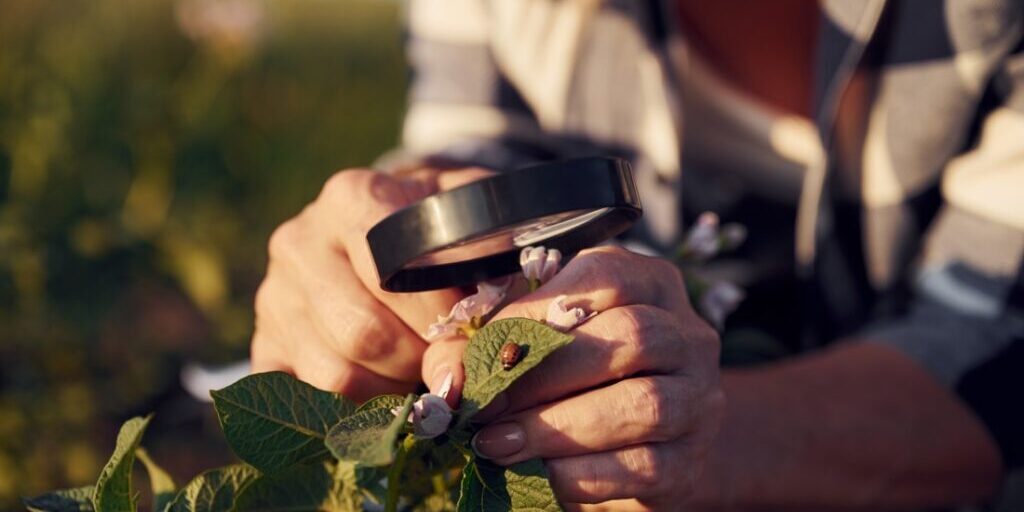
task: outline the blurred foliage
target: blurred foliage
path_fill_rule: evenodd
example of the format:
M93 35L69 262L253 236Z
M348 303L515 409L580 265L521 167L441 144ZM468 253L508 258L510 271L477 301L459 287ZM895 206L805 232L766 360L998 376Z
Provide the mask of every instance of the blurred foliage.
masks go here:
M180 479L230 457L205 406L188 399L178 386L178 373L184 360L228 361L245 355L252 326L251 300L265 267L265 244L271 230L313 198L326 177L340 168L367 164L396 142L405 81L397 3L377 0L0 0L0 510L15 508L17 496L86 483L98 472L121 419L155 409L154 438L174 438L149 450Z

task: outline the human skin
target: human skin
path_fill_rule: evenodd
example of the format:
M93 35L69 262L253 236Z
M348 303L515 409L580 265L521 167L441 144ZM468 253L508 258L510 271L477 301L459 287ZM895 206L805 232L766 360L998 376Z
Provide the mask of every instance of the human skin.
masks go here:
M992 494L1003 469L993 442L976 418L953 396L913 361L885 346L854 341L782 363L724 372L719 386L717 336L689 307L680 275L671 264L618 249L602 248L583 252L541 289L517 299L495 315L543 318L549 302L560 293L570 296L567 304L599 313L574 331L577 340L543 362L482 413L492 426L477 437L476 447L502 465L537 456L546 459L556 493L568 510L676 510L689 498L688 510L909 510L976 501ZM487 174L479 169L440 172L427 168L399 178L359 169L338 174L310 206L274 233L267 277L257 296L257 329L252 345L253 371L286 370L322 389L339 391L360 401L380 393L409 391L422 379L434 391L451 371L455 387L447 399L455 407L464 380L461 358L466 340L451 339L427 345L418 333L465 294L457 290L392 295L378 289L364 234L376 221L414 200ZM721 434L714 440L724 410Z
M550 302L558 295L567 295L566 307L583 307L598 314L575 330L576 342L557 352L513 385L482 417L502 417L495 427L480 434L474 444L502 465L544 456L556 494L567 505L629 499L638 506L667 507L690 494L714 438L725 403L718 379L719 337L690 307L681 275L673 263L607 247L583 251L543 287L512 302L494 316L543 318ZM418 334L463 295L458 289L411 294L381 292L364 237L367 230L386 215L423 196L487 174L479 169L442 172L430 169L399 177L362 170L343 171L330 180L318 198L300 214L283 225L271 236L269 272L256 297L257 328L252 345L253 371L283 370L323 389L338 391L359 401L381 393L409 392L421 378L435 392L451 374L452 391L446 398L456 407L465 377L461 359L467 340L454 338L427 345ZM510 452L508 443L488 442L488 432L528 432L523 445Z
M576 340L548 357L493 401L476 419L491 421L472 441L476 453L505 466L537 457L545 459L555 494L566 508L575 509L583 505L613 502L616 510L673 509L692 493L717 430L725 402L719 383L717 334L690 306L679 269L666 260L642 256L613 246L582 251L540 289L509 304L495 315L496 319L511 317L543 318L552 300L566 294L566 308L581 307L598 314L572 331ZM466 340L455 338L432 343L424 357L425 376L461 368Z
M268 271L255 299L256 327L251 346L253 372L284 370L321 389L337 391L360 402L381 393L411 392L419 381L422 356L427 344L418 333L465 294L454 289L412 294L390 294L380 289L365 236L369 228L387 215L416 200L487 174L483 169L438 170L425 167L398 177L363 169L345 170L330 178L317 198L297 215L283 224L270 236Z
M720 397L714 392L692 395L678 390L701 385L683 380L662 390L650 385L641 391L606 397L591 387L604 379L625 383L664 374L694 377L701 372L680 359L702 358L700 346L713 338L682 301L668 308L681 322L636 322L633 308L602 308L610 302L588 298L577 301L604 312L575 330L578 341L552 356L508 391L511 401L505 412L483 411L494 420L479 436L507 436L518 425L516 452L494 459L506 465L533 457L546 458L556 493L568 510L823 511L920 510L980 502L993 494L1002 472L999 454L985 428L957 398L908 357L883 345L854 340L784 362L723 372L722 381L726 405L722 428L704 462L703 454L688 456L681 446L704 448L718 422ZM627 303L630 297L674 295L676 284L663 273L647 280L634 269L658 267L652 260L622 252L602 256L619 262L586 261L593 253L583 253L543 288L502 310L497 316L541 316L545 302L561 293L609 291ZM462 340L432 344L425 355L426 366L438 367L459 360ZM622 367L632 354L622 346L650 351L636 359L661 365ZM688 432L680 442L665 439L675 432ZM701 422L701 415L712 415L712 421ZM623 319L617 311L632 311Z
M702 511L849 511L928 510L981 502L994 493L1002 475L1002 462L992 437L968 408L918 364L897 351L884 345L853 340L795 359L754 369L723 371L723 386L729 399L722 431L715 443L691 506L685 510Z

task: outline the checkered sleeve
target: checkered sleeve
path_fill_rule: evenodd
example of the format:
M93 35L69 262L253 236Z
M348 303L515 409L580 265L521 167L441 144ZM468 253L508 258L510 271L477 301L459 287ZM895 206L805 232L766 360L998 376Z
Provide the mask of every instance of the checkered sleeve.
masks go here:
M444 166L477 165L499 170L506 170L559 157L552 138L545 137L533 112L496 63L489 41L489 18L487 4L480 0L411 0L406 7L406 53L411 69L407 111L405 116L400 148L391 152L381 159L379 166L385 169L398 169L424 164Z
M917 361L958 394L988 428L1000 448L1008 469L1024 469L1024 408L1020 397L1024 390L1024 188L1024 42L992 80L1001 97L998 105L985 116L975 148L951 161L945 169L941 186L943 201L938 217L931 225L923 252L921 271L916 282L915 301L908 316L872 327L865 337L897 348Z

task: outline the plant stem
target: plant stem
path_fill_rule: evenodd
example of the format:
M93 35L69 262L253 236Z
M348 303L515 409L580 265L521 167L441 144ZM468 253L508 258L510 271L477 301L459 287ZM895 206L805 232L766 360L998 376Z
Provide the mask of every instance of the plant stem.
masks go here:
M396 512L398 503L400 496L400 480L409 451L415 442L414 434L408 434L398 448L394 462L389 470L387 477L387 491L384 512Z

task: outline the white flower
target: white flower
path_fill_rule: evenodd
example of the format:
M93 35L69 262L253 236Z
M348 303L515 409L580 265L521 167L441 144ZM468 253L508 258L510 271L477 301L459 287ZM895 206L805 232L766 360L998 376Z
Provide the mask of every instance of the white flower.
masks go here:
M477 293L464 298L454 305L447 316L439 315L437 321L429 326L424 338L428 341L432 341L460 333L468 334L480 327L482 318L489 313L502 302L511 283L507 278L495 284L485 282L477 285Z
M421 438L433 438L446 432L452 419L452 411L444 398L426 392L413 405L411 418L413 423L415 436Z
M423 337L428 341L432 341L444 338L458 334L460 327L460 325L456 323L451 323L445 319L447 317L438 316L438 321L430 325Z
M414 403L410 414L406 420L414 425L414 436L421 438L433 438L446 432L452 419L452 410L445 400L452 386L452 377L450 373L437 394L425 393ZM397 416L400 411L399 407L390 411Z
M567 331L581 324L596 314L594 311L588 315L582 308L576 307L569 309L565 308L566 295L558 295L549 305L545 321L550 327L560 331Z
M742 224L734 223L730 223L723 226L720 231L720 245L719 249L722 251L729 251L737 248L747 239L747 229Z
M719 219L716 213L710 212L704 212L698 218L694 226L690 229L682 246L682 254L687 257L700 261L708 259L714 256L718 252L720 244L719 237Z
M527 247L522 250L520 254L520 264L524 275L529 282L531 291L535 290L542 284L550 280L558 271L560 267L561 253L556 249L546 249L542 246L537 247Z
M734 284L724 281L719 281L712 284L704 291L699 300L698 307L701 313L716 329L721 330L724 326L725 319L734 311L745 297L743 290Z

